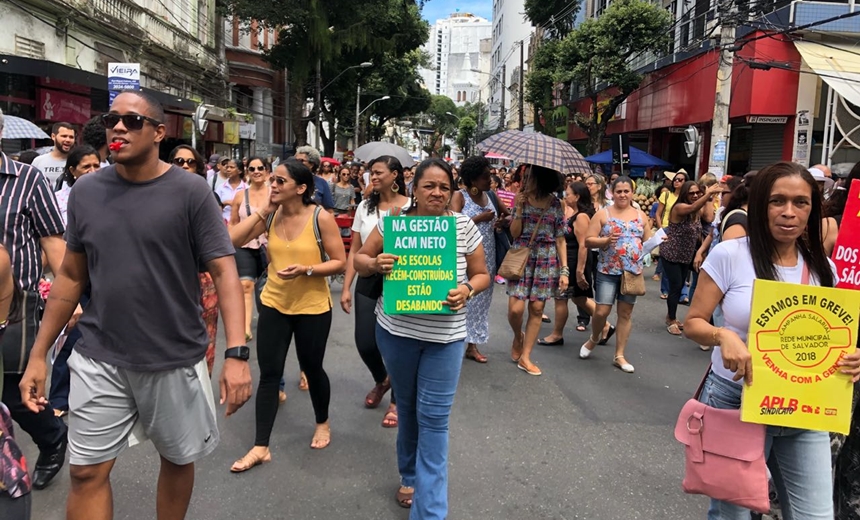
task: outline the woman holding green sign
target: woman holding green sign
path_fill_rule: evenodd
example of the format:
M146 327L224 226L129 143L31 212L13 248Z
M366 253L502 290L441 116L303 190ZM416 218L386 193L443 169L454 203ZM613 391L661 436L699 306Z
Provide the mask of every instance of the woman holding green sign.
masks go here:
M354 261L356 270L361 276L390 275L399 257L383 251L383 224L386 219L451 216L456 223L456 243L449 246L456 249L456 279L459 285L450 291L444 303L452 312L441 314L390 315L385 313L382 296L377 305L377 344L387 367L396 397L399 420L397 451L401 485L396 494L397 501L403 507L412 507L410 519L445 519L448 511L447 484L449 416L461 371L466 333L466 301L490 286L481 235L477 227L469 217L448 211L455 184L450 165L439 159L427 159L417 167L413 182L413 204L404 216L385 216L355 256Z

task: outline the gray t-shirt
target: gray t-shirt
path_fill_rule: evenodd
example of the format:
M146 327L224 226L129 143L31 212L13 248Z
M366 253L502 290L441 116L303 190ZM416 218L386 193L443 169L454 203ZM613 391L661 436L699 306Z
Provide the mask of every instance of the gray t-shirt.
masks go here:
M49 186L53 188L58 178L62 176L66 165L66 160L65 158L57 160L52 157L51 153L47 153L39 156L33 160L32 165L40 170L49 182Z
M199 276L200 266L213 259L233 255L234 251L219 208L204 179L174 166L158 178L142 183L131 183L119 176L114 165L77 179L68 201L68 223L65 237L68 249L86 254L92 296L78 325L83 338L74 347L83 355L130 370L152 372L192 366L203 358L209 341L201 314Z

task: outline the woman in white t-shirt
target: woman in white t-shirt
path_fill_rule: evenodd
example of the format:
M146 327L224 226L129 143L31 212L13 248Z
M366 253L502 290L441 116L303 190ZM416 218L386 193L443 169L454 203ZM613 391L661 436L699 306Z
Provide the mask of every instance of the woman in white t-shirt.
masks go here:
M373 191L369 197L361 202L357 208L352 228L352 237L341 298L341 305L345 313L350 313L354 301L355 305L355 341L360 356L372 375L376 384L365 398L364 405L368 408L376 408L391 387L387 371L375 340L376 317L375 312L376 298L370 297L375 277L358 277L354 297L351 288L356 275L354 260L355 255L361 248L377 225L379 218L392 212L399 212L409 207L411 200L407 197L403 168L399 160L391 156L380 156L370 163L370 181ZM396 400L392 391L391 401L382 423L382 427L391 428L398 427Z
M723 242L716 246L701 268L696 296L685 323L686 336L700 344L714 344L711 369L701 392L700 401L716 408L731 409L741 407L742 381L750 385L753 381L751 355L746 345L753 283L756 278L797 283L808 277L809 285L835 286L834 264L827 259L821 240L821 197L817 184L807 170L794 163L780 162L761 169L750 187L748 237ZM828 432L786 428L768 427L765 449L778 491L782 509L787 518L833 519L830 447ZM749 519L750 511L723 501L712 500L708 519ZM841 372L851 375L855 383L860 377L860 353L845 357ZM715 327L707 321L718 304L722 308L725 327Z
M416 170L413 188L414 204L403 217L391 215L384 218L409 219L415 216L453 216L456 222L457 287L449 291L443 304L453 312L446 314L385 314L383 304L384 294L377 304L376 339L392 379L401 424L398 431L397 448L398 464L401 480L396 496L399 506L414 508L409 517L419 519L448 518L448 437L449 419L464 357L466 330L466 303L475 295L489 288L490 278L486 265L481 233L470 217L447 210L456 186L451 167L439 158L424 160ZM381 222L355 257L355 268L365 276L377 273L385 275L391 273L397 256L383 251L383 227Z

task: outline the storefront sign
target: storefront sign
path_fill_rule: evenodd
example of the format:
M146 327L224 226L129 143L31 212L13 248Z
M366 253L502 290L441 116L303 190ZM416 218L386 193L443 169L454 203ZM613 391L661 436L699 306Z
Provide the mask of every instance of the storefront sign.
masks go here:
M89 97L80 96L50 89L39 88L39 115L38 119L42 120L58 122L66 122L79 125L85 124L91 118L91 101Z
M850 375L840 373L839 360L855 351L857 324L857 313L860 308L860 293L848 290L761 280L754 281L748 344L752 356L753 384L744 388L741 411L743 422L834 432L848 434L851 420L853 387Z
M223 142L227 144L239 144L240 139L239 132L239 122L224 122L223 125L224 129L224 133Z
M240 139L251 140L256 140L256 123L239 122L239 133Z
M747 123L764 124L785 124L789 118L787 116L747 116Z
M838 279L837 288L860 290L860 233L857 232L860 228L860 180L855 179L851 183L847 200L844 209L842 221L837 238L832 258L836 266Z
M112 62L108 64L108 80L109 100L111 105L118 93L124 90L140 90L140 63L120 63Z
M90 87L73 83L50 77L40 77L38 80L38 85L46 87L89 96L91 91Z
M392 216L384 219L384 252L400 256L391 273L385 277L383 288L384 313L389 314L447 314L451 312L448 306L443 304L447 299L449 291L456 288L457 252L456 217L424 217Z

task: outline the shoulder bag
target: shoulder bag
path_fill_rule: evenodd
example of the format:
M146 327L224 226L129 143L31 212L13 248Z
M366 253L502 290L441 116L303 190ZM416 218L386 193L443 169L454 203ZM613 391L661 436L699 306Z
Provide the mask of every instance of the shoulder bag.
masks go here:
M717 409L702 403L698 400L710 370L710 365L693 398L687 401L678 418L674 432L675 438L685 446L685 474L682 486L685 493L703 495L765 514L770 508L768 477L764 452L766 432L765 425L741 422L739 409Z
M370 276L357 276L355 292L373 300L377 300L382 295L383 287L383 275L376 273ZM401 207L394 207L389 215L390 216L397 216L401 214Z
M542 224L543 218L551 206L551 200L550 205L542 211L528 244L526 247L512 248L506 254L498 270L498 275L507 280L518 281L524 274L526 265L531 254L534 241L539 231L539 226Z
M646 292L645 282L643 273L636 274L625 270L622 273L620 291L622 295L637 296L643 296ZM607 215L610 213L607 207Z

